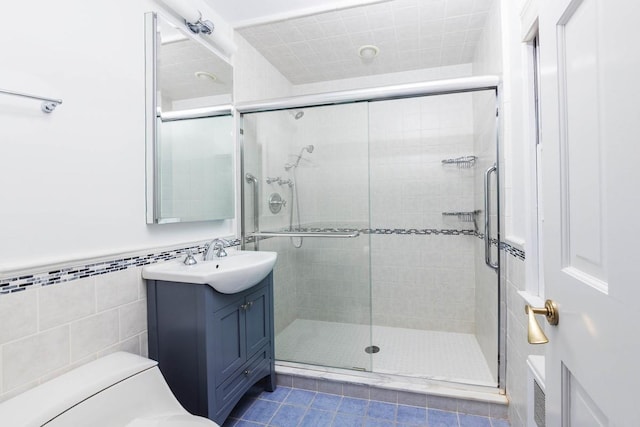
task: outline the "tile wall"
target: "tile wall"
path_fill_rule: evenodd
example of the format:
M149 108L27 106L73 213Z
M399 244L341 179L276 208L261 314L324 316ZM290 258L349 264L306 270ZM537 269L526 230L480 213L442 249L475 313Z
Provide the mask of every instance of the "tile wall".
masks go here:
M507 392L510 400L509 409L509 417L513 426L525 426L527 417L527 374L528 370L526 362L529 355L545 355L545 347L540 345L532 345L527 343L527 317L524 311L524 307L527 303L518 292L526 290L525 260L512 256L505 256L506 267L503 271L506 296L506 325L508 332L506 346L507 350L506 357L506 364Z
M0 402L109 352L121 350L143 355L147 353L146 316L146 297L140 270L146 261L168 259L176 256L153 248L218 236L227 238L230 227L225 223L215 222L150 226L144 225L144 167L143 121L132 119L129 127L112 126L109 130L122 128L126 135L122 140L127 147L129 162L115 175L131 184L127 187L143 190L123 200L121 186L114 187L112 173L104 186L118 193L111 198L100 190L100 205L82 198L83 208L91 212L90 221L76 214L76 206L59 197L59 187L52 194L53 200L46 206L64 213L69 209L75 210L65 221L74 233L63 227L56 231L54 226L37 237L46 235L50 241L38 248L49 252L30 253L29 266L20 266L20 276L6 270L0 273L0 294L0 311ZM239 49L235 57L234 96L237 101L285 96L291 93L291 84L251 47L238 36ZM126 64L127 86L118 87L107 85L102 90L133 93L134 100L142 97L143 81L129 79L132 63L143 69L142 43L130 43L143 35L141 29L143 13L156 7L146 3L134 6L117 1L111 8L114 16L120 19L126 14L132 32L121 32L122 42L109 37L104 46L110 54L110 64ZM64 150L73 149L70 137L49 134L47 139L35 134L32 138L37 138L75 163L95 167L95 151L86 149L87 139L77 125L78 117L84 117L80 109L84 108L84 98L79 96L80 103L70 103L67 115L51 117L57 125L70 129L85 149L73 151L73 157ZM86 260L98 251L103 259L109 251L116 252L122 247L151 247L127 259L118 258L97 264ZM81 53L75 42L93 43L92 39L76 39L73 43L59 43L67 47L62 57L55 50L57 64L69 64L68 58L76 59L88 48L83 44ZM132 217L126 217L113 210L114 203L103 210L110 219L103 224L102 218L96 219L97 206L114 201L117 195L118 206L137 206ZM38 214L37 220L28 215L15 223L33 229L33 224L48 225L57 218L43 220L44 211L32 210ZM61 179L65 187L73 175L58 165L49 178L54 184ZM122 119L141 116L136 114L122 116L122 102L105 111L106 116ZM95 174L88 172L81 185L103 189ZM19 267L12 261L18 251L13 247L11 256L5 257L5 265L12 271ZM36 45L15 45L21 54L42 45L40 39ZM103 229L107 223L119 232L106 236ZM73 92L84 88L73 75ZM28 188L20 194L20 200L26 200L23 194L40 194ZM103 68L103 64L86 60L84 65ZM103 144L113 156L118 155L112 144ZM103 232L103 238L93 239L95 230ZM29 236L20 236L23 242L37 241ZM90 137L92 147L97 148L100 141ZM141 104L130 101L132 108L141 108ZM131 51L120 47L137 45ZM133 146L142 147L140 151L131 152ZM91 153L91 158L81 157L84 152ZM78 21L72 12L68 19ZM57 251L49 250L53 242ZM129 233L122 243L123 232ZM34 7L29 1L24 7ZM120 84L120 80L114 80L113 85ZM101 7L95 13L104 13ZM73 122L63 122L65 117ZM55 268L45 267L55 263Z
M470 155L475 151L472 94L457 94L444 96L306 109L304 117L296 121L287 111L245 115L245 170L254 172L260 178L260 230L286 228L293 202L286 186L265 183L268 176L296 181L303 225L352 227L362 229L465 229L474 234L474 222L460 222L457 217L443 217L442 211L472 211L478 208L474 195L475 170L442 165L442 159ZM363 235L354 240L304 239L302 250L281 242L284 238L267 239L261 243L261 249L277 247L291 254L294 264L282 270L295 273L295 288L289 280L282 284L288 302L295 292L297 317L316 320L369 323L372 301L374 323L380 325L458 332L475 333L475 249L478 239L472 235L425 235L396 233ZM270 214L265 200L272 191L277 191L290 203L278 215ZM296 171L284 171L283 163L295 161L301 147L314 144L314 153L305 153ZM282 318L277 325L286 326L296 315L287 302ZM246 185L245 200L251 206L251 187ZM247 223L252 224L251 212L244 212ZM369 290L369 256L373 291Z
M3 320L3 326L0 330L0 359L2 363L0 373L0 401L8 398L71 369L109 353L122 350L141 355L147 355L146 312L146 291L139 266L107 274L82 278L77 280L0 296L0 310Z
M377 102L370 103L370 152L371 222L372 228L410 228L457 229L474 230L474 222L462 222L456 217L443 216L443 212L474 212L474 168L459 168L454 165L443 165L442 160L473 155L473 114L470 93ZM454 236L374 235L371 239L371 253L373 289L373 318L375 324L442 331L475 333L473 310L475 287L473 236Z
M524 310L525 301L518 292L527 289L525 268L537 268L527 264L535 262L536 254L528 254L525 262L524 246L513 242L533 238L526 235L532 209L526 199L528 192L526 179L528 167L527 143L530 134L524 125L528 121L527 98L526 64L522 40L523 30L520 25L522 8L532 2L522 0L514 1L503 0L495 2L489 13L486 29L479 43L473 65L474 75L497 74L502 76L501 122L502 166L501 192L503 205L501 221L506 235L502 237L511 246L503 253L501 275L503 299L502 313L504 317L501 322L506 331L507 341L503 343L506 368L506 390L510 401L509 418L513 426L526 426L527 372L526 362L528 355L544 355L544 347L527 344L527 328Z

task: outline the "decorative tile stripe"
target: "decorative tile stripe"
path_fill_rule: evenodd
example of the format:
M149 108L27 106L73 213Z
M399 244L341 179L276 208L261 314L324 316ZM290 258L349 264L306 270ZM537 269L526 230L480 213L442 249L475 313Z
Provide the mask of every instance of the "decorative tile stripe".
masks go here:
M525 252L505 242L501 242L500 246L501 250L503 250L507 253L523 261L525 260Z
M204 253L205 245L199 246L191 246L168 251L99 262L83 265L79 265L61 268L54 270L12 277L7 278L0 280L0 294L7 294L26 290L42 286L47 286L93 276L101 275L114 272L142 266L173 259L183 256L189 249L195 254ZM241 242L237 239L229 242L231 243L227 247L238 246Z
M506 242L499 242L499 249L504 251L508 254L513 256L523 261L525 260L525 253L524 251L513 246ZM491 246L497 246L498 244L497 239L491 238ZM481 239L484 239L484 233L475 233L476 236Z
M358 231L362 234L384 234L389 235L393 234L400 235L468 235L473 236L477 234L474 230L440 229L417 229L413 228L409 229L403 229L377 228L373 229L367 228L353 228L331 227L301 227L294 230L287 229L289 228L279 230L277 231L288 232L292 231L297 232L321 232L325 233L330 232L351 232ZM262 240L273 237L262 237L260 239ZM246 239L253 238L253 236L250 236Z
M180 248L173 250L88 264L71 266L49 271L41 272L6 278L0 280L0 295L18 292L42 286L47 286L93 276L106 274L177 258L184 256L189 249L195 254L204 253L205 245ZM367 228L321 228L305 227L299 231L336 232L349 232L357 230L363 234L386 235L456 235L475 236L481 239L485 236L473 230L439 229L397 229L377 228L373 229ZM505 242L500 242L498 246L508 254L524 261L525 257L525 252ZM240 239L234 239L227 247L240 246ZM256 240L252 235L245 240L247 244ZM498 245L498 240L490 239L493 246Z
M410 235L464 235L473 236L477 233L473 230L442 229L382 229L378 228L376 229L369 229L359 230L363 233L374 234L387 234Z

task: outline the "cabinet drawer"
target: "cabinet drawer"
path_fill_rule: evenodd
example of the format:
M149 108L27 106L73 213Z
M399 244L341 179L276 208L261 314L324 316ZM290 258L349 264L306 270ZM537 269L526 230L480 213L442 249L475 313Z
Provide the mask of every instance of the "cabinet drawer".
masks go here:
M249 384L253 384L257 380L269 374L270 372L269 348L267 347L253 358L246 364L233 376L216 389L216 406L220 412L226 405L231 404L235 405L240 397L248 388Z

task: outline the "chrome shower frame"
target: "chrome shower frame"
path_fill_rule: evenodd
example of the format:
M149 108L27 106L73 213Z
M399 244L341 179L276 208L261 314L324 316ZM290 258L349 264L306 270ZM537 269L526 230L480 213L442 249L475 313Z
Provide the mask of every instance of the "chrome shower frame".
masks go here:
M496 121L495 125L496 149L496 167L495 171L496 195L496 213L497 217L495 239L498 248L496 263L489 266L496 272L498 281L498 299L497 304L498 316L498 369L497 388L501 394L505 394L506 382L506 313L502 308L504 296L504 285L501 273L502 259L500 248L501 238L501 219L502 207L500 186L502 182L500 171L502 166L500 128L501 81L499 77L489 75L398 85L364 89L330 92L268 100L254 103L237 103L234 109L239 113L240 157L244 160L244 147L243 114L285 110L302 109L310 107L336 105L360 102L378 101L481 91L494 91L496 98ZM247 242L245 223L245 209L243 184L241 187L241 248L245 249ZM255 229L255 238L257 243L261 237L274 236L277 234L264 233ZM244 178L246 172L243 160L240 165L240 176ZM284 233L278 233L284 237Z

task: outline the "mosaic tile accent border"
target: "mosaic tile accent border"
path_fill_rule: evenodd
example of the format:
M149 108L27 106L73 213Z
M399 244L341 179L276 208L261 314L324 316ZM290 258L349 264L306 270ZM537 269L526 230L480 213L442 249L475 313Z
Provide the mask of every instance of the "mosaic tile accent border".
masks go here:
M192 246L138 256L127 257L87 264L70 266L53 270L0 279L0 295L18 292L42 286L46 286L109 273L169 260L184 256L189 249L195 254L203 253L205 249L204 245ZM373 229L365 228L361 229L353 228L309 228L301 228L301 231L314 231L325 232L338 231L345 232L358 230L363 234L388 235L456 235L475 236L482 239L484 235L473 230L441 229L397 229L377 228ZM499 242L499 248L508 254L524 261L525 257L525 252L505 242ZM240 246L240 239L234 239L227 247ZM245 243L250 243L255 240L251 235ZM492 239L491 245L498 245L498 240Z
M505 251L506 253L515 257L523 261L525 260L525 251L519 249L505 242L501 242L500 245L500 249Z
M477 234L474 230L441 229L368 229L366 230L359 230L363 233L372 234L387 234L410 235L464 235L473 236Z
M460 235L475 236L481 239L484 239L484 234L473 230L443 229L403 229L377 228L373 229L367 228L352 228L330 227L302 227L294 231L309 232L349 232L358 231L363 234L406 235ZM508 254L513 256L521 260L525 261L525 252L505 242L499 242L495 239L491 239L491 245L497 246ZM245 243L252 243L256 240L254 236L248 236ZM261 240L272 238L273 237L262 237ZM278 231L291 231L288 229L282 229Z
M369 228L317 227L301 227L296 229L293 231L308 232L351 232L358 231L362 234L385 234L389 235L393 234L400 235L468 235L473 236L478 234L473 230L443 229L418 229L414 228L408 229L401 229L397 228L393 229L387 228L377 228L373 229ZM292 230L286 229L281 229L277 231L287 232ZM270 237L262 237L261 239L272 238Z
M190 250L195 254L203 253L205 249L204 245L192 246L162 252L116 259L82 265L78 265L61 268L54 270L12 277L7 278L0 280L0 295L18 292L42 286L47 286L93 276L101 275L136 267L152 264L157 262L170 260L183 256ZM240 239L235 239L227 247L239 246Z

